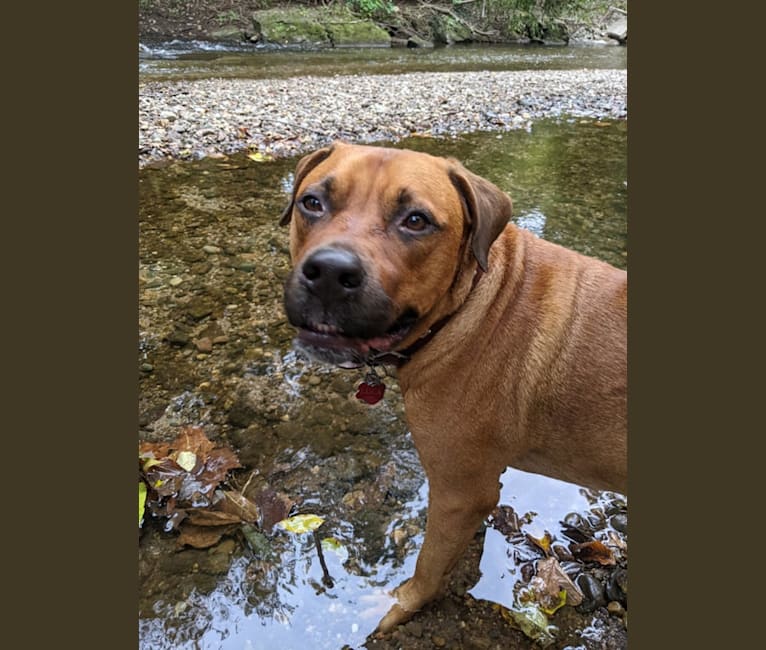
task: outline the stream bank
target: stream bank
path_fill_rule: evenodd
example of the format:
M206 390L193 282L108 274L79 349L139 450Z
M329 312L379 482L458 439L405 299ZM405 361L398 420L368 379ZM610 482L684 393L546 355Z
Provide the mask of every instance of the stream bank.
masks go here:
M265 0L244 0L234 3L229 0L198 0L192 3L179 0L139 0L139 38L142 43L173 40L245 43L255 47L429 47L465 42L500 43L532 42L537 43L563 43L587 41L615 42L624 45L627 41L627 2L594 0L571 3L552 1L534 3L518 0L490 3L468 0L456 4L418 1L362 0L334 1L318 3L311 0L292 2Z

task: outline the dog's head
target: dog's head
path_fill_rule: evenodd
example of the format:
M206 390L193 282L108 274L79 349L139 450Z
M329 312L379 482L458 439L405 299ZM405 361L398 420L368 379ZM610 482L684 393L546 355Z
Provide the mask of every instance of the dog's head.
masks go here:
M361 365L373 354L405 348L427 332L429 327L455 309L453 293L472 278L477 264L487 271L489 248L511 217L511 199L495 186L465 169L458 161L407 150L336 143L304 157L297 165L292 195L279 223L290 226L290 250L293 268L285 284L285 304L289 321L299 329L298 341L314 356L343 366Z

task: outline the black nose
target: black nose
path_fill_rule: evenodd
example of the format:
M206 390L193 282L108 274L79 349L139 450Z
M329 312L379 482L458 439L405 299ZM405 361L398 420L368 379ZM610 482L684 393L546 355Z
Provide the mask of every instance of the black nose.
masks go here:
M304 262L302 267L303 281L305 286L323 301L333 301L350 296L357 292L364 279L364 271L362 263L357 255L344 249L327 247L319 249L310 255Z

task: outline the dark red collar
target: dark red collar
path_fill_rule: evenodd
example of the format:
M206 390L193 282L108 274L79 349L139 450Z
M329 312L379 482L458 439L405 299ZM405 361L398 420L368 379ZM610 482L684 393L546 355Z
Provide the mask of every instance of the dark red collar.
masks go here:
M372 365L392 365L399 368L406 364L414 354L428 344L447 323L455 313L448 315L435 323L428 331L411 345L403 350L382 353L372 359ZM480 267L477 267L470 290L471 293L484 273Z

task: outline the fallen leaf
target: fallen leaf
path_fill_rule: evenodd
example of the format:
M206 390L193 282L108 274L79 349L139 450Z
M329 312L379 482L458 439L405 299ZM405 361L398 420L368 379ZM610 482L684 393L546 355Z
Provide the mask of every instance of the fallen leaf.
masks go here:
M258 506L239 492L231 491L224 491L221 493L224 498L217 504L217 508L221 511L235 515L244 522L251 523L257 522L259 515Z
M292 500L284 494L278 493L270 489L266 489L256 495L255 501L260 511L261 517L260 526L266 533L270 533L274 525L278 522L286 518L294 504Z
M520 531L520 523L519 518L512 506L504 505L498 505L491 514L489 522L490 525L508 538Z
M549 597L559 598L561 589L565 591L567 596L566 601L569 604L575 606L580 604L583 599L583 595L581 591L561 567L556 557L552 556L538 562L536 576L543 583L545 593Z
M617 564L611 550L602 543L596 540L579 544L569 544L570 550L576 559L585 562L596 562L604 566Z
M531 604L512 609L497 605L503 618L522 631L528 637L536 641L543 647L550 645L554 640L553 631L555 628L549 624L548 620L544 613L535 604Z
M186 473L175 461L170 458L165 458L154 464L144 472L145 477L148 484L159 498L174 495L178 493L180 489Z
M537 538L527 533L525 535L528 541L543 551L546 556L550 555L552 539L550 533L546 530L542 538Z
M242 467L237 457L231 449L223 447L211 450L206 458L202 469L198 476L199 480L208 483L219 483L224 480L227 474L230 470Z
M347 559L349 554L348 551L338 539L333 537L322 538L320 543L323 551L331 552L338 556L343 562Z
M263 162L272 161L273 159L272 155L255 152L247 155L248 158L254 161L259 163Z
M138 523L139 527L141 527L143 520L145 509L146 500L147 494L147 486L143 481L139 481L138 490Z
M177 464L188 472L191 472L197 464L197 455L193 452L185 450L177 453L175 460L176 460Z
M204 457L215 447L214 443L209 440L201 427L189 426L183 428L175 440L170 445L171 449L179 451L185 450L193 452L198 455Z
M143 460L150 459L157 459L166 457L170 451L170 444L162 442L155 443L146 441L143 441L139 443L139 459Z
M188 522L196 526L218 526L232 524L237 524L241 522L241 518L236 515L224 512L215 511L207 509L190 509L188 512Z
M139 460L143 463L141 476L148 486L146 504L154 516L169 518L164 529L170 530L177 526L186 516L186 511L214 506L216 498L224 498L215 492L220 483L225 480L230 470L241 466L237 457L229 447L217 447L207 437L201 428L189 426L182 429L174 441L170 443L139 443ZM247 521L253 519L239 516L236 521ZM176 512L182 513L176 517Z
M310 514L301 514L279 521L276 525L289 532L300 534L314 531L324 523L324 519L316 515Z
M224 535L231 532L237 528L237 525L217 526L212 527L208 526L198 526L185 522L180 529L180 534L176 542L177 546L181 547L186 545L201 549L208 548L218 543Z

